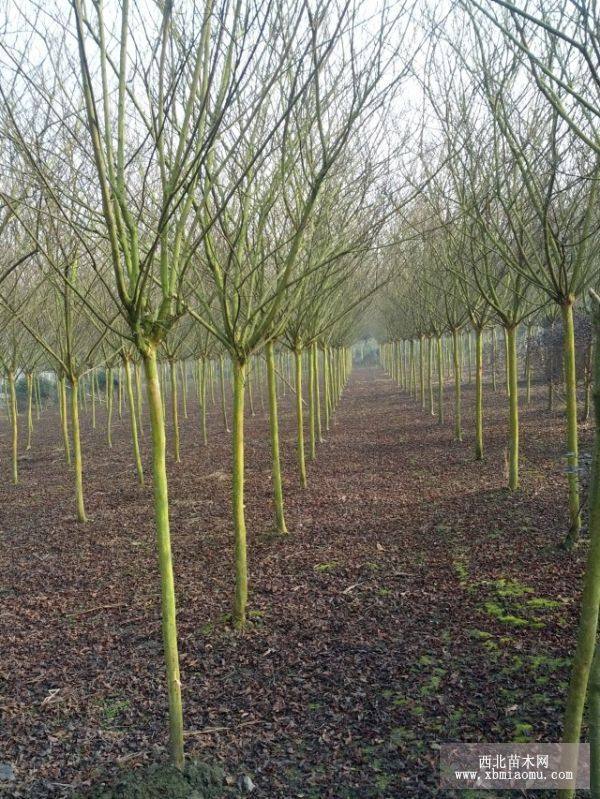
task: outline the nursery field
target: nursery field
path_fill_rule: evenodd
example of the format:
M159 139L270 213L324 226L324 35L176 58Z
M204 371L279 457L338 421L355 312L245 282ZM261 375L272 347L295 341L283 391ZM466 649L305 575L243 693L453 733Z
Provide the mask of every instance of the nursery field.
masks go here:
M542 386L534 386L531 404L521 408L521 488L517 493L506 490L507 413L504 386L484 388L486 460L475 462L472 444L474 387L464 385L463 407L464 443L453 442L450 390L443 428L378 368L355 368L303 490L296 475L294 409L290 393L279 399L282 464L289 537L273 534L268 413L257 396L254 418L246 408L246 513L250 591L247 629L235 632L230 623L233 549L231 522L231 438L224 431L218 405L209 407L208 446L202 446L197 406L189 401L187 419L181 415L181 462L168 461L172 540L177 600L186 755L225 769L224 795L244 790L264 799L352 799L445 796L438 786L438 746L445 741L558 741L574 642L586 540L570 554L559 548L568 527L562 407L548 413ZM20 455L20 485L9 484L10 434L4 421L0 433L4 479L0 482L0 742L1 796L40 799L81 796L135 768L166 759L167 696L160 624L160 598L151 489L136 486L127 414L114 420L112 449L107 449L102 408L94 431L87 413L81 418L88 524L77 524L57 411L48 407L34 431L32 449ZM150 472L148 419L141 444L144 469ZM581 451L589 450L593 428L582 424Z

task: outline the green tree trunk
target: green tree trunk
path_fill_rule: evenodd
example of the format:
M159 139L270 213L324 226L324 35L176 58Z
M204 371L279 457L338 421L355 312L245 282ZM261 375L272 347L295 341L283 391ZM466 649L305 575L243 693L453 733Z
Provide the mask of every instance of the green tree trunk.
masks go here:
M590 416L591 402L592 376L593 350L593 342L590 342L587 349L586 356L585 379L585 386L584 405L582 421L587 422Z
M335 366L336 358L335 348L330 348L329 367L329 376L331 391L331 421L333 421L333 416L335 409L337 398L336 368Z
M509 490L514 491L519 488L519 410L517 349L516 345L517 335L517 326L505 328L507 347L507 363L509 402Z
M214 386L215 382L214 369L214 365L212 361L209 361L209 385L211 396L211 401L213 406L217 405L216 404L215 388Z
M325 430L329 432L330 426L331 402L331 395L329 377L329 348L324 344L323 351L323 375L324 397L325 425Z
M294 349L295 367L296 412L297 422L297 450L298 464L301 484L304 489L307 485L305 458L304 451L304 433L303 410L302 381L302 349Z
M454 385L455 402L454 423L454 439L458 442L462 442L461 406L461 371L459 341L459 334L458 330L452 329L453 349Z
M323 443L322 430L321 407L320 382L319 375L319 352L316 340L313 344L314 371L315 402L317 437L318 443Z
M508 338L507 330L505 327L504 332L505 356L505 385L507 396L509 396L510 392L510 368L509 364L510 356L509 352L510 344Z
M224 367L224 359L221 354L219 361L220 365L220 381L221 395L222 413L223 421L226 432L230 432L228 424L227 412L226 405L225 386Z
M308 349L308 389L309 411L309 459L312 461L316 459L316 409L315 370L315 364L313 354L312 342Z
M428 394L429 412L431 416L435 416L434 403L433 370L433 339L430 335L427 340L427 386Z
M141 438L143 438L143 397L141 375L141 364L136 362L135 367L136 396L137 398L137 409L138 429Z
M476 396L475 419L476 423L475 448L475 460L482 460L484 451L483 444L483 331L479 326L476 330L475 352L476 360Z
M254 417L255 413L253 397L253 365L249 359L247 366L247 374L248 394L251 416Z
M286 371L286 362L285 357L283 351L279 356L279 370L280 374L279 381L279 396L285 397L286 393L286 381L285 377Z
M168 367L163 363L158 365L159 371L159 383L161 394L161 398L166 406L167 391L165 374ZM166 417L166 410L165 415Z
M15 381L15 375L11 369L8 373L8 377L10 396L10 410L12 433L12 478L13 484L17 485L19 481L18 466L18 412L16 396Z
M264 412L265 408L265 391L264 389L268 382L268 379L266 369L266 362L263 367L261 364L261 360L257 358L258 379L260 399L261 403L261 408ZM264 370L264 375L260 373Z
M497 361L497 337L496 328L494 327L491 332L492 356L491 355L492 377L492 388L495 393L497 390L497 379L496 375Z
M91 391L92 413L92 428L96 430L96 382L95 373L96 372L92 371L91 376Z
M526 390L526 405L529 406L531 401L531 371L532 373L531 364L531 328L529 324L527 327L526 347L525 368Z
M566 701L562 740L566 743L576 743L580 741L583 715L591 667L597 644L598 618L600 602L600 349L597 344L600 339L600 307L595 307L594 312L594 336L595 342L593 396L593 408L595 427L595 436L593 450L589 494L589 535L590 541L583 580L580 615L576 646L572 662L570 683ZM566 789L559 792L560 799L572 799L575 791ZM592 721L598 724L598 715Z
M473 363L472 354L472 339L470 331L466 331L467 347L468 373L468 383L471 384L472 382L472 367Z
M188 419L187 402L187 366L185 361L181 361L180 366L182 386L182 400L184 419Z
M171 405L173 432L174 454L175 460L178 464L180 461L180 441L179 428L178 405L178 392L176 368L174 360L169 360L170 381L171 395Z
M329 352L328 368L330 389L331 406L330 421L333 422L333 415L335 410L336 398L335 362L335 349L330 347Z
M424 340L422 334L419 338L419 382L420 402L422 410L425 410L426 406L425 381L425 363Z
M39 376L35 376L34 379L35 390L36 410L36 420L39 421L41 417L41 408L42 402L41 404L40 385L40 380Z
M207 361L203 358L201 362L201 401L203 444L206 446L208 442L207 431L207 422L206 405L207 393L206 389L207 369Z
M184 762L183 720L176 620L176 609L169 518L168 485L166 467L166 447L163 406L161 397L155 347L150 346L144 355L144 365L146 377L148 402L150 414L152 442L154 504L161 587L162 628L167 678L169 705L169 736L171 761L177 768L182 769Z
M234 533L235 567L235 596L233 614L234 627L239 630L243 629L246 623L246 614L248 591L247 560L246 531L244 508L244 405L246 370L246 365L234 359L233 364L233 471L232 490Z
M395 347L397 370L397 385L400 390L404 389L405 382L404 365L404 352L402 339L401 341L395 342Z
M106 371L106 388L107 410L107 441L109 448L112 448L112 423L113 401L113 390L114 389L112 368L108 368Z
M32 413L33 403L34 381L34 377L32 373L28 373L26 377L27 383L27 426L28 432L26 449L31 450L31 440L33 429L33 417Z
M199 358L196 363L195 370L195 379L196 393L198 405L200 424L200 428L202 428L202 414L204 401L202 393L202 381L203 359Z
M283 494L280 459L279 431L277 399L275 362L273 341L269 341L266 345L266 354L268 389L270 430L272 462L272 477L276 523L278 532L284 534L288 532L285 522L283 500Z
M438 335L436 339L437 349L437 363L438 385L438 423L443 426L444 420L444 385L443 362L442 337Z
M570 548L578 541L581 523L580 518L579 485L577 393L575 348L573 302L571 298L562 305L563 341L563 351L565 378L567 441L570 528L565 540L565 547Z
M588 692L588 703L590 735L590 786L592 799L599 799L600 795L600 646L596 644L595 653L593 657L590 673Z
M64 449L67 465L71 466L71 455L70 440L68 426L68 419L66 395L66 382L64 377L61 377L59 381L59 400Z
M140 485L144 486L144 477L139 445L136 415L136 405L134 397L133 386L131 372L130 361L126 358L124 361L124 367L126 382L126 388L128 400L131 430L133 448L137 474Z
M391 357L395 360L396 378L396 384L399 389L403 389L405 381L404 370L404 356L402 342L398 341L391 344Z
M70 381L71 385L71 419L73 443L73 456L75 479L77 518L79 522L83 523L87 521L85 509L83 487L83 466L80 433L79 410L78 402L79 380L75 377L71 377Z
M122 420L122 386L121 371L120 366L117 370L118 388L118 416L119 420Z

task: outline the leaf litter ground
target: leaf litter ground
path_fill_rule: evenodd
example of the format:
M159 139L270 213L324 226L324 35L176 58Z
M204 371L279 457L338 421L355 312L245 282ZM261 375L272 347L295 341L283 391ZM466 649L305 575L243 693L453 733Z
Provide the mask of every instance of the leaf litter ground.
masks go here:
M465 386L465 443L453 444L450 385L443 428L376 368L355 370L331 429L309 469L309 488L303 492L296 479L291 397L281 400L288 539L271 534L268 422L259 398L254 396L256 415L247 417L247 512L251 584L250 629L244 636L233 633L227 623L232 593L232 536L230 526L229 442L216 407L210 409L209 447L200 446L198 414L190 390L188 419L182 420L182 463L169 466L187 754L224 770L227 796L248 776L256 797L326 799L451 796L438 790L437 749L443 741L557 741L575 629L585 543L570 557L558 548L567 524L562 415L547 412L541 386L522 413L522 490L514 496L505 491L506 396L486 386L486 461L477 464L472 457L473 388ZM58 417L49 409L35 429L33 449L21 457L21 486L10 486L6 459L0 500L0 761L9 765L15 779L1 784L0 796L36 799L79 797L166 761L166 700L161 645L159 596L150 489L138 490L132 471L127 417L115 421L113 450L106 448L102 412L93 431L87 413L84 425L85 488L90 524L77 525L72 508L71 476L62 458ZM10 446L5 422L0 445L7 459ZM147 420L144 429L145 468L149 475ZM582 428L584 451L592 431Z

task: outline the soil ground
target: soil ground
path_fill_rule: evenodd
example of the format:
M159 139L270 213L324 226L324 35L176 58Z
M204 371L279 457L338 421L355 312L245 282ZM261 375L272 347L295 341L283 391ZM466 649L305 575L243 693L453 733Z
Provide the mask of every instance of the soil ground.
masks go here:
M229 443L217 407L210 409L209 447L200 446L198 412L190 390L188 419L182 419L182 463L169 466L187 754L200 760L220 764L233 779L248 774L256 787L253 796L274 799L352 799L449 796L438 788L437 749L443 741L557 741L573 643L585 543L571 556L557 549L567 525L562 414L546 412L542 386L522 414L522 490L513 496L505 490L506 396L486 386L486 461L472 459L473 387L465 385L465 442L452 443L451 387L446 390L447 420L443 427L377 369L355 369L317 461L309 466L309 489L301 490L295 473L294 426L289 393L281 402L288 540L272 536L267 417L255 395L256 416L247 415L247 509L252 627L241 636L226 625L232 596L232 537L230 521ZM84 421L85 487L90 524L76 524L70 475L61 450L58 416L50 407L36 426L33 448L20 458L21 485L9 484L9 435L4 422L0 439L4 475L0 490L0 761L13 764L15 779L0 796L38 799L72 797L127 770L164 759L166 702L159 618L158 583L150 489L138 490L133 473L127 419L115 418L113 450L106 448L103 411L92 431L88 412ZM582 428L583 449L590 445L591 429ZM144 446L148 474L146 420Z

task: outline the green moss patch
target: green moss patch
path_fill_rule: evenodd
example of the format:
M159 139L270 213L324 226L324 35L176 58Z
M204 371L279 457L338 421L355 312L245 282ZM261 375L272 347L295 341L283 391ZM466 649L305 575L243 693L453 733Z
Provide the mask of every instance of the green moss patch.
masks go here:
M533 593L534 589L515 580L504 578L500 578L496 580L487 580L479 583L480 588L486 588L491 597L481 605L486 613L502 623L516 627L527 627L540 628L545 625L545 619L536 614L553 611L564 606L561 601L543 597L527 596Z
M98 788L87 794L86 799L220 799L221 797L234 795L225 786L225 774L219 767L191 761L182 772L171 766L163 765L155 765L129 772L113 786ZM82 794L77 799L84 799Z

